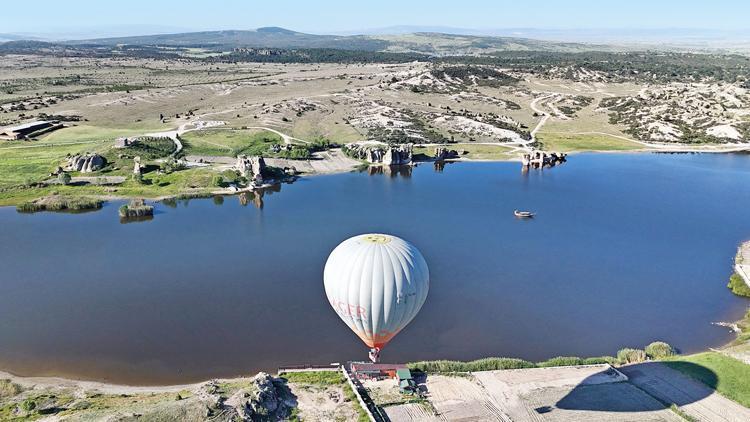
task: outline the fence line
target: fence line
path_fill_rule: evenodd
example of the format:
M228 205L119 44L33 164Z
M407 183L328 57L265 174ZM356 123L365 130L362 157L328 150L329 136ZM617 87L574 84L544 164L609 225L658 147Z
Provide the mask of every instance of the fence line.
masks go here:
M381 415L379 410L375 404L369 399L369 406L360 393L360 389L351 377L348 371L344 365L342 365L341 370L346 379L357 398L360 405L366 413L368 417L371 422L384 422L387 420Z

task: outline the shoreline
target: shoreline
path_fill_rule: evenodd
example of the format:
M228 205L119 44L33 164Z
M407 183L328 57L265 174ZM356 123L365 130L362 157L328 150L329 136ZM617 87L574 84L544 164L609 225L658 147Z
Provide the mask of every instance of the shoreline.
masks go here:
M143 199L153 202L159 202L170 199L181 199L181 197L209 198L215 196L235 196L240 194L261 191L267 187L290 182L283 180L279 180L257 188L249 187L238 190L233 190L228 188L220 190L203 191L199 190L179 192L175 194L153 196L139 195L120 195L106 194L102 195L82 193L69 195L65 194L60 196L85 197L109 202L118 201L126 201L134 199ZM652 148L647 148L628 150L580 150L564 152L570 156L585 154L614 154L618 155L627 154L635 155L648 153L665 154L698 154L702 153L723 154L750 153L750 145L744 145L740 147L703 149L683 145L667 148L656 145ZM521 163L521 156L514 156L505 158L466 158L462 157L444 160L445 164L459 162L470 163L474 162L481 163L501 162L514 163ZM296 179L343 174L357 171L358 167L352 166L346 168L340 167L324 171L317 171L296 175ZM10 207L16 207L28 201L26 197L17 201L9 200L7 204L0 205L0 209ZM404 166L413 166L435 163L435 160L420 160ZM361 166L376 167L383 167L383 164L371 164L363 162ZM47 194L36 198L41 200ZM302 160L307 164L310 160ZM43 212L56 212L54 211L39 211Z
M264 371L252 374L229 377L218 377L180 384L123 384L106 382L99 379L81 379L70 377L54 375L24 376L14 374L11 369L0 368L0 380L7 379L12 382L23 386L32 388L38 386L61 388L73 388L92 389L107 394L162 393L173 393L197 388L207 383L216 382L237 382L250 380L258 374L264 373ZM750 334L747 332L743 332L740 327L750 322L750 305L749 303L745 317L733 322L711 323L729 330L735 336L732 340L718 347L709 347L683 356L689 356L709 352L718 352L733 357L729 351L732 347L737 347L737 342L741 340L744 334ZM277 374L283 373L282 368L277 368ZM494 357L478 358L478 360L496 358ZM455 361L465 363L472 362L467 360L468 361ZM511 359L524 359L520 358L507 358ZM745 363L750 365L750 361ZM734 357L738 360L744 360Z

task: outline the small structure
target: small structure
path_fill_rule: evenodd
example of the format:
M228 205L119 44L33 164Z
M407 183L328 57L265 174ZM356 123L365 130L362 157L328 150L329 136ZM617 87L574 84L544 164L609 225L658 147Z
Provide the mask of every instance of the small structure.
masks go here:
M0 139L9 140L18 140L28 138L32 136L38 136L63 127L63 125L58 121L36 121L23 124L16 126L0 129Z
M134 144L137 140L137 138L133 138L121 137L115 140L114 148L120 149L129 147L130 146Z
M404 364L388 364L364 362L350 362L349 364L352 376L360 380L366 380L370 379L374 380L391 379L395 379L398 377L397 372L400 370L409 370Z
M410 393L412 394L417 392L417 385L413 378L409 369L407 368L403 368L401 369L397 369L396 374L399 384L399 391L402 393Z

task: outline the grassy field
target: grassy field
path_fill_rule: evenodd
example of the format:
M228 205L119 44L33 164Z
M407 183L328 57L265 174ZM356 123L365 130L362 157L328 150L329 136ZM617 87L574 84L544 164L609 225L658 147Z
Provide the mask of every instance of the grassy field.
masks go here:
M340 371L317 371L315 372L290 372L281 374L281 376L290 382L297 383L324 385L337 385L342 384L346 381Z
M513 158L516 156L510 153L510 148L500 145L491 145L462 143L450 144L445 145L448 149L460 151L460 150L464 150L467 154L460 156L464 158L479 160L508 160ZM413 152L415 154L424 154L430 157L434 157L435 147L415 147Z
M745 406L750 408L750 366L740 361L717 352L706 352L693 355L679 357L663 362L668 366L702 382L723 395Z
M268 155L270 146L283 143L281 137L274 133L261 130L238 130L217 129L211 130L188 132L182 136L185 155L224 156L233 157L240 154L255 155Z
M112 141L119 137L143 135L147 128L139 129L116 129L85 125L78 125L52 132L39 140L34 142L47 143L91 142L96 142L100 143L104 141Z
M110 187L94 185L74 186L65 186L59 185L40 188L27 188L21 187L0 190L0 206L15 205L37 199L55 193L69 197L86 196L121 197L125 198L129 197L156 198L174 196L181 194L203 194L212 191L211 180L216 173L210 170L199 168L193 168L160 175L155 172L144 174L144 183L140 184L130 180L115 187Z
M549 151L569 152L586 151L626 151L643 149L644 145L611 136L595 134L571 134L542 132L536 136L543 145L543 149Z
M97 142L76 143L53 143L45 141L35 142L14 141L0 144L0 188L19 185L31 181L39 181L45 178L59 166L63 164L67 154L75 154L90 151L95 151L102 146Z

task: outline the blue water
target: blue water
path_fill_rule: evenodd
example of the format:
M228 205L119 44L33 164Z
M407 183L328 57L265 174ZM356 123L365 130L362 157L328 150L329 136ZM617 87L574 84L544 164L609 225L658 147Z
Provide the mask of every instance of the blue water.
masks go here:
M517 163L454 163L437 172L430 163L391 174L353 173L305 178L262 196L262 210L251 201L243 206L238 197L181 201L174 208L157 203L157 216L149 222L120 224L116 202L98 212L83 214L18 214L13 208L0 208L0 368L24 375L51 374L139 384L183 382L269 370L285 364L326 363L366 358L366 346L338 319L325 298L321 273L328 254L341 240L363 232L388 232L409 240L423 252L431 269L431 290L421 313L383 352L383 360L460 359L501 356L539 360L559 355L612 355L621 347L642 347L654 340L665 340L687 353L730 342L732 334L711 322L739 320L749 302L734 296L726 287L737 245L750 237L750 155L591 154L577 155L560 167L522 174ZM518 220L512 215L515 208L539 212L535 220Z

